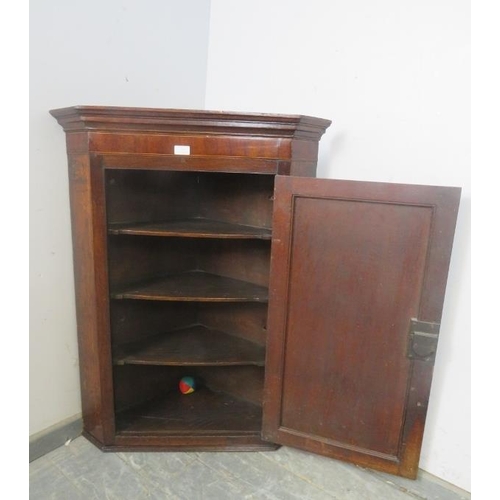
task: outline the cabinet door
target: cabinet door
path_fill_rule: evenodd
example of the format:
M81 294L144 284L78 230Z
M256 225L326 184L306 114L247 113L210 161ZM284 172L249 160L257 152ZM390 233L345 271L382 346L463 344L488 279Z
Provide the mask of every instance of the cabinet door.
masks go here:
M264 398L263 436L267 440L412 478L416 477L455 225L460 195L459 188L316 179L278 176L276 180L272 246L268 344Z

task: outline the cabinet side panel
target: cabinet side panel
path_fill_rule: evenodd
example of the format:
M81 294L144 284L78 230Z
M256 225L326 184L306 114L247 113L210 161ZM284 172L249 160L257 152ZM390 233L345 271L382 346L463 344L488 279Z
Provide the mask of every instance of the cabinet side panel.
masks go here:
M291 146L291 162L289 175L293 176L308 177L315 177L316 175L319 145L317 141L293 139Z
M69 155L69 171L75 286L78 337L84 430L89 433L104 444L111 443L113 431L112 389L107 306L108 295L105 250L105 238L101 233L105 231L102 177L97 174L92 175L90 157L83 155Z

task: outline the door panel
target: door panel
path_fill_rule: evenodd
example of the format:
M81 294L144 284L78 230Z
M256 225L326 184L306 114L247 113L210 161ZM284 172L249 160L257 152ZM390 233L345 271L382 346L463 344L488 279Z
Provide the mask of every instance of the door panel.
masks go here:
M264 407L264 435L266 439L411 477L416 475L434 356L407 357L412 318L433 326L425 341L434 341L440 318L460 190L452 188L278 177L276 183L270 295L268 355Z

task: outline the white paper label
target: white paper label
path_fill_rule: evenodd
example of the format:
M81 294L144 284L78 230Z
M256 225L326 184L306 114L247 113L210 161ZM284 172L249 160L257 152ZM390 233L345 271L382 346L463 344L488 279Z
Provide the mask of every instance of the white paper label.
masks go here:
M190 155L190 146L188 145L174 145L174 154L177 155Z

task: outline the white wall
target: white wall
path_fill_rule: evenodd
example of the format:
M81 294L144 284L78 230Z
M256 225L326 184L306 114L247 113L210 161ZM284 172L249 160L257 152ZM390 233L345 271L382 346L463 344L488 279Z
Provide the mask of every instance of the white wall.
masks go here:
M57 123L48 113L50 109L75 105L110 105L204 109L210 0L192 0L188 2L169 0L88 0L84 2L32 0L30 4L30 435L81 412L78 370L67 169L64 133Z
M378 0L307 0L255 0L243 2L212 0L206 102L207 109L308 114L331 119L334 123L321 141L318 176L364 180L462 186L463 192L442 322L441 336L421 460L422 468L462 488L470 490L470 131L469 1L465 0Z
M30 435L80 412L67 172L64 134L47 110L77 104L194 108L311 114L335 121L321 142L318 176L327 177L463 186L463 193L448 286L421 463L422 468L466 489L470 489L470 195L469 2L464 0L397 0L305 1L291 0L239 2L220 0L210 0L183 2L152 0L117 0L77 2L31 0L30 11ZM208 78L205 91L209 18Z

